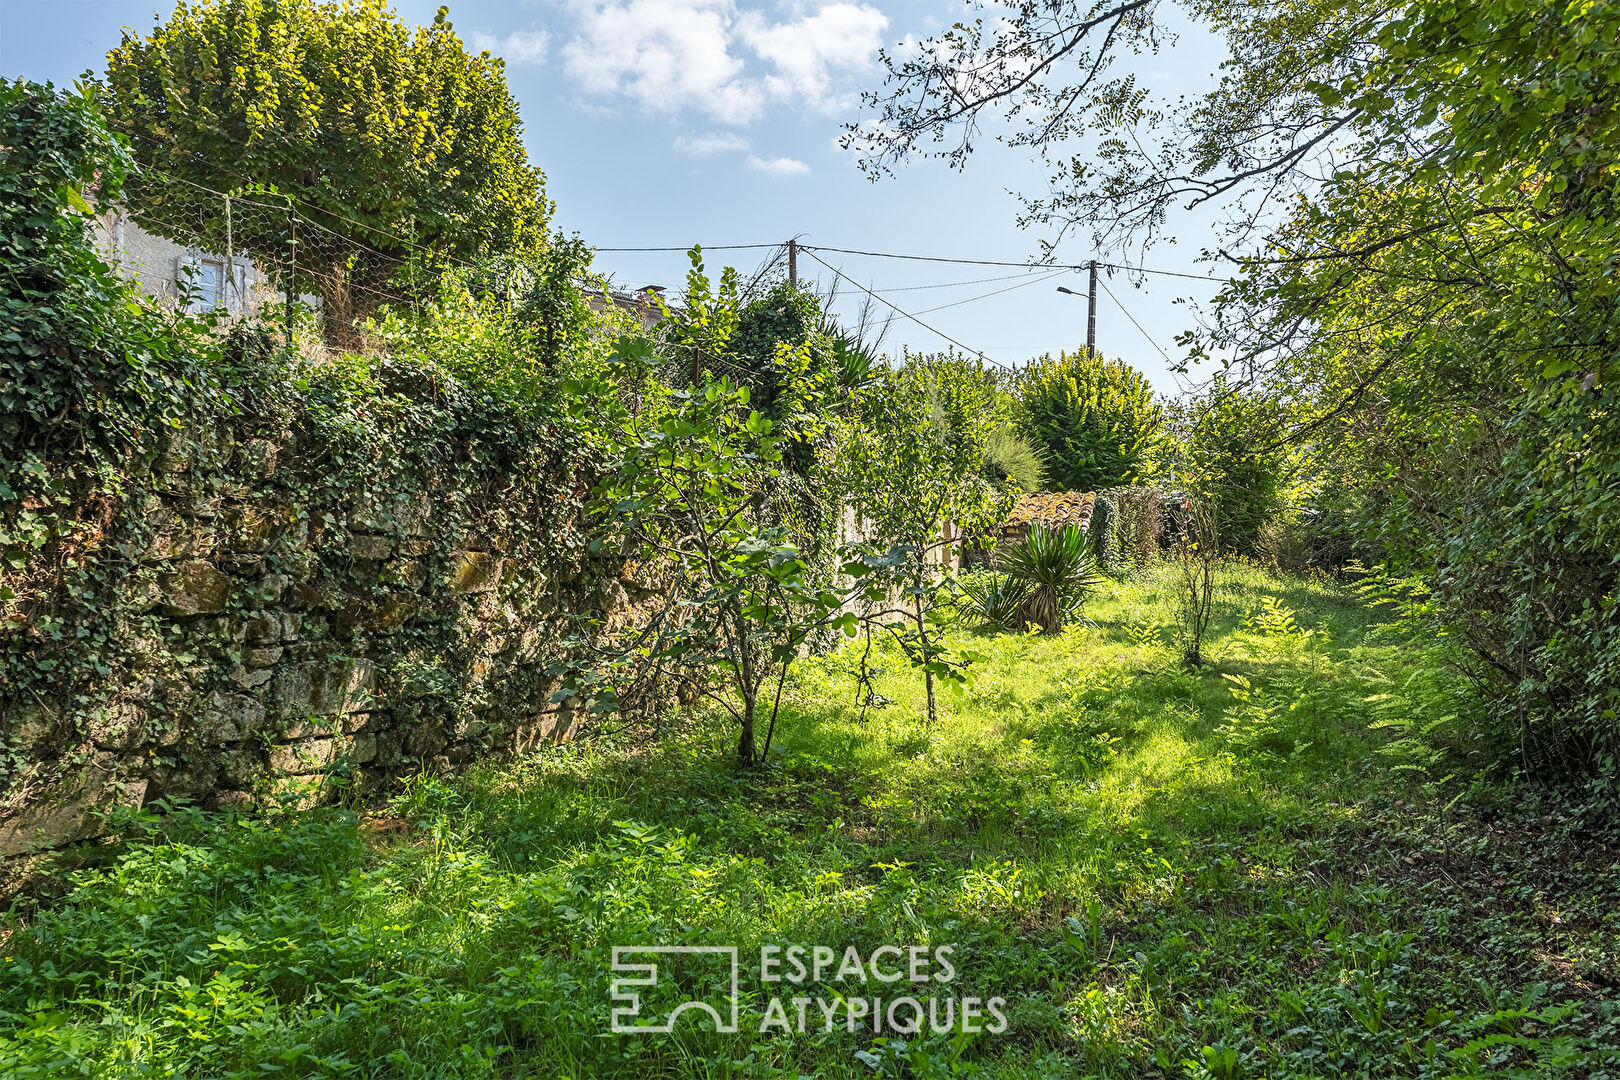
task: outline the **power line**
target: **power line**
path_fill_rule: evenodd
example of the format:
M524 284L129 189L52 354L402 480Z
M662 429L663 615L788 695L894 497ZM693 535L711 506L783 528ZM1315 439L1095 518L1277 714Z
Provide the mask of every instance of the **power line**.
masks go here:
M771 243L720 245L699 245L656 247L593 247L596 252L631 253L688 252L694 247L700 247L704 251L743 250L753 250L784 247L783 242Z
M1104 291L1120 310L1150 344L1156 349L1166 362L1168 371L1180 390L1185 394L1189 388L1183 383L1179 373L1175 367L1175 363L1168 354L1135 318L1125 305L1116 297L1103 281L1099 278L1098 282Z
M888 287L885 291L891 293L899 291L924 291L1005 281L1029 277L1029 272L1021 274L1001 275L985 278L921 285ZM1031 266L1029 271L1044 270L1048 268Z
M976 350L939 330L900 308L892 302L851 278L812 252L805 250L806 254L829 270L841 279L889 307L899 315L958 347L996 366L1009 371L1013 369L987 356L980 350Z
M800 244L801 250L816 250L861 256L913 261L987 266L1022 267L1037 269L1085 270L1090 268L1091 262L1076 264L1037 263L931 256L839 248ZM1127 272L1141 273L1203 281L1224 283L1227 279L1123 264L1116 264L1098 261L1099 267Z
M1057 276L1069 273L1068 269L1058 269L1028 280L990 292L971 297L965 298L919 311L918 315L944 310L974 302L1052 279Z

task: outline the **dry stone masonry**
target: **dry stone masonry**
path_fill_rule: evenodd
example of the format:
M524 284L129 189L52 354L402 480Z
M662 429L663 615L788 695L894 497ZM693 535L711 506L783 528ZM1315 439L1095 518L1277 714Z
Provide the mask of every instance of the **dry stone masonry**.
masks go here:
M577 701L552 701L571 635L634 623L636 602L649 595L619 558L588 553L580 522L593 468L554 427L518 421L407 370L390 419L357 431L332 423L331 412L355 407L314 398L255 408L172 432L147 463L134 461L115 492L87 483L74 492L73 518L91 524L44 547L4 581L12 593L1 622L14 680L0 688L0 853L16 868L32 853L95 837L107 830L105 812L164 799L226 808L272 799L306 806L347 791L364 794L414 770L444 769L568 736L578 722Z

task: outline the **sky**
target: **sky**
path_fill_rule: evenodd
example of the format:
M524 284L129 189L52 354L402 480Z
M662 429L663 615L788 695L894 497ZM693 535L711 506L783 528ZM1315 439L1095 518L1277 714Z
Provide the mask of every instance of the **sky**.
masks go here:
M836 143L844 124L864 118L858 95L882 84L877 49L938 32L970 14L964 4L934 0L781 0L449 0L450 19L469 47L501 54L523 119L529 157L545 171L557 225L599 248L596 267L627 289L655 283L678 290L687 269L686 247L799 242L823 247L1023 263L1038 256L1040 234L1017 228L1018 193L1045 190L1045 169L1022 152L984 139L961 172L919 160L874 183ZM821 251L813 254L933 328L896 316L884 348L932 351L949 346L934 330L1005 366L1085 343L1086 274L893 260ZM67 84L89 69L99 72L125 26L142 33L173 8L170 0L0 0L0 75ZM1104 271L1097 310L1097 348L1142 370L1162 394L1199 380L1175 377L1165 356L1180 359L1175 336L1194 326L1219 284L1156 276L1138 282ZM1194 93L1209 86L1222 56L1218 41L1199 27L1180 24L1172 44L1122 64L1158 94ZM1209 241L1209 215L1185 214L1169 223L1173 239L1133 258L1147 266L1203 276L1217 272L1198 257ZM714 250L706 258L711 272L732 263L748 276L767 252ZM410 24L430 23L438 3L403 0L395 9ZM1057 250L1058 261L1081 264L1093 256L1086 237L1074 237ZM828 286L834 275L808 255L799 256L799 276ZM840 282L839 311L851 317L861 291ZM646 254L605 249L666 247L676 251Z

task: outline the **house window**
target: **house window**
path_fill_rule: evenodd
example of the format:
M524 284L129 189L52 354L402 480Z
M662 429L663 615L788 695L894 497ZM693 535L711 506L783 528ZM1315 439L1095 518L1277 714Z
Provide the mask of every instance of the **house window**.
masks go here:
M198 306L203 310L211 310L224 304L225 300L225 286L224 265L222 261L205 259L198 262L199 271L196 283L196 298Z
M203 257L186 259L182 264L180 272L181 282L190 295L190 311L206 311L225 306L227 299L226 291L227 279L223 260Z

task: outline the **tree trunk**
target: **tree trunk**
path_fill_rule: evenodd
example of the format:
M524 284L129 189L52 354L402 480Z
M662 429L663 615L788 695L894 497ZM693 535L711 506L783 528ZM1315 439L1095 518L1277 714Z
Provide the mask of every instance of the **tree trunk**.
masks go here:
M915 604L919 633L925 664L931 660L930 651L923 606L921 574L919 574ZM937 722L937 706L934 677L931 670L925 670L926 708L927 721L931 727Z
M755 702L753 693L745 692L738 749L738 756L741 763L750 766L754 764L756 756L754 726L755 728Z

